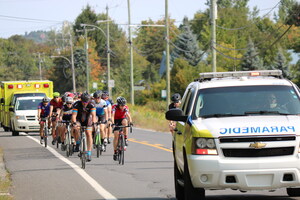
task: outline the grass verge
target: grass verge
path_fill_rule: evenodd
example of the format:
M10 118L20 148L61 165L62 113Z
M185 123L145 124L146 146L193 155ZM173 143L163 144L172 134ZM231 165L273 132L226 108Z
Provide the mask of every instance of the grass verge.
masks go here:
M130 111L134 124L135 127L149 129L161 132L169 132L168 122L165 118L165 112L161 111L157 111L151 108L151 106L145 106L133 105L135 106L129 105Z
M13 200L13 198L10 194L10 189L12 184L11 182L11 178L9 174L10 173L6 173L6 174L2 176L4 177L0 176L0 200ZM1 162L3 158L3 152L1 148L0 149L0 158Z

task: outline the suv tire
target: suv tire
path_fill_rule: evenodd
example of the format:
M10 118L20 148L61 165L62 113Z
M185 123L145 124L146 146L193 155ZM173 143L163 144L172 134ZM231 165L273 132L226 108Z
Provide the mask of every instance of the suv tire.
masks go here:
M194 186L192 184L188 167L188 163L186 157L185 150L184 152L184 192L185 200L204 200L205 198L205 190L202 188L194 188Z
M178 182L181 182L183 183L183 180L182 175L178 169L177 164L175 158L174 161L174 175L175 191L176 199L179 200L185 200L184 189L183 185Z

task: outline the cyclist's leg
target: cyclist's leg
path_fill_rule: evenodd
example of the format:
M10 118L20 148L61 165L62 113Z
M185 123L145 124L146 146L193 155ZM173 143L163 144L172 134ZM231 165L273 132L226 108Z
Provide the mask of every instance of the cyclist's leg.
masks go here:
M108 123L108 125L106 129L105 127L106 134L108 141L109 145L110 143L110 136L112 132L112 129L111 124L112 124L110 120Z
M52 125L52 137L54 142L56 139L56 126L57 120L56 122L56 117L51 117Z
M62 150L65 150L65 146L66 148L65 144L66 132L67 132L66 125L64 124L62 125L60 125L56 128L58 128L59 137L60 135L62 145L61 146Z
M39 125L40 123L40 137L42 138L44 135L43 131L44 127L44 124L46 124L42 121L40 121Z
M78 152L79 151L80 141L80 136L79 138L80 134L80 123L78 122L76 122L76 127L74 127L72 128L73 132L73 135L75 139L76 144L74 145L76 145L74 151L74 152Z
M125 142L125 146L128 146L128 127L124 128L123 129ZM124 118L122 121L122 125L125 126L129 125L128 124L128 122L127 118Z

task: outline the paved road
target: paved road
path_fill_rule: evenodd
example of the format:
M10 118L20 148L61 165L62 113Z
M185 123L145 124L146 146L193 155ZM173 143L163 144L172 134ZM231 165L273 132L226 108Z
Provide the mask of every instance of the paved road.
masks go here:
M147 200L174 199L173 176L173 160L171 150L171 135L168 133L159 133L138 129L134 129L134 133L130 135L130 143L125 155L125 165L121 166L112 160L112 149L111 145L101 158L96 158L94 153L92 162L88 163L85 170L80 169L80 159L75 155L66 160L65 153L51 145L48 149L40 145L37 134L33 133L12 138L11 133L6 133L0 130L0 145L4 151L4 157L6 166L12 175L13 185L13 189L12 193L16 200L26 199L30 200L71 199L73 200L92 199ZM289 198L286 194L285 190L278 190L274 192L255 192L241 193L238 191L227 190L223 191L207 191L207 200L251 200L285 200L300 199L300 198Z

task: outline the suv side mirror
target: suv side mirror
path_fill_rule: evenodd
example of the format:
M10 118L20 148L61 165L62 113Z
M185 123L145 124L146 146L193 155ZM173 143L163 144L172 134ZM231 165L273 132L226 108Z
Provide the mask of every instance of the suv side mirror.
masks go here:
M186 122L188 117L189 116L184 115L182 110L177 108L173 109L170 109L170 110L166 112L165 117L167 120L178 121Z

